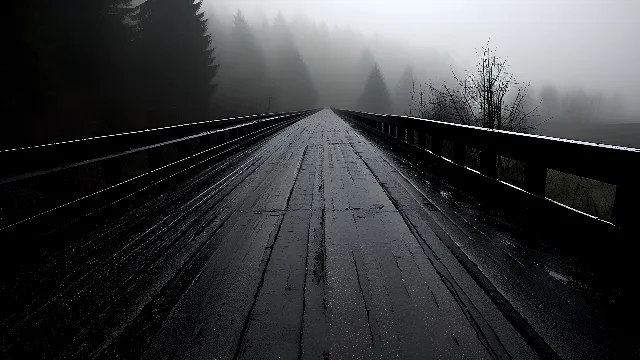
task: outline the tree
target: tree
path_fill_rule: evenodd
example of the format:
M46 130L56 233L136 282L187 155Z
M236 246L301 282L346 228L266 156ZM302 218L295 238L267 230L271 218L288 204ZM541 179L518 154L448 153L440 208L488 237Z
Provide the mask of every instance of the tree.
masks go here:
M163 115L164 119L157 119L165 123L178 123L194 121L210 115L210 98L214 88L212 82L217 72L210 36L207 29L207 22L201 9L202 1L184 0L149 0L139 5L138 24L140 31L138 41L140 52L140 68L144 95L143 99L146 106Z
M373 69L376 65L376 62L371 51L366 47L362 52L351 77L352 77L351 82L352 89L354 96L358 94L364 88ZM358 106L358 101L354 105ZM358 98L354 98L355 101Z
M271 29L270 77L275 91L273 98L273 110L278 111L283 111L301 109L307 109L315 106L317 98L317 94L308 69L300 53L295 46L292 38L290 30L283 16L279 13L275 19Z
M417 84L413 81L410 96L409 109L403 114L407 115L427 119L439 121L449 121L453 118L454 110L449 99L444 91L441 90L437 91L432 90L433 85L429 84ZM456 101L460 101L459 97L455 97Z
M527 96L529 85L517 82L513 74L508 71L506 61L498 58L488 44L482 50L479 61L474 72L467 72L461 76L454 73L455 85L451 87L445 83L440 87L430 86L435 98L446 99L452 111L452 119L458 123L488 128L521 132L529 132L538 125L532 123L532 119L536 116L537 108L527 104Z
M557 88L553 86L545 86L540 90L541 104L541 113L544 118L549 118L560 115L561 109L560 97Z
M411 66L407 66L404 71L398 83L393 99L394 111L399 114L403 114L407 109L410 105L411 95L415 80L413 70Z
M377 113L389 113L391 109L391 102L386 84L385 84L383 76L377 64L374 64L374 66L370 73L361 95L358 101L358 107L360 110Z
M211 6L211 3L207 3L209 4L209 8L205 10L205 14L207 19L207 26L208 32L211 37L211 43L216 53L216 60L220 61L224 57L223 52L227 49L229 40L228 35L225 28Z
M569 91L565 93L562 99L563 116L564 120L578 123L598 120L600 109L598 98L595 94L587 94L584 89L580 88L575 90Z
M5 46L6 54L1 60L3 94L2 99L2 116L12 122L3 122L0 131L3 142L17 143L50 141L89 135L108 129L105 122L110 113L121 112L128 104L126 80L130 74L130 46L134 31L127 18L130 13L130 0L116 0L82 1L64 0L56 1L32 0L9 3L10 9L4 9L14 22L6 33L12 32Z
M266 56L259 45L255 35L242 13L238 11L233 18L232 27L222 61L222 69L220 79L220 90L215 97L218 114L226 116L247 114L266 111L268 103L268 81Z

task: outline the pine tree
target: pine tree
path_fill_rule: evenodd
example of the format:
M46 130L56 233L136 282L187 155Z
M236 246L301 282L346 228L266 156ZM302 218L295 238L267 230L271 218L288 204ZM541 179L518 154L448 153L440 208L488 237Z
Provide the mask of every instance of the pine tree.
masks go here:
M222 67L221 76L219 80L220 88L215 97L215 103L217 108L217 113L221 116L241 115L266 111L267 101L267 70L266 57L258 42L254 33L240 11L234 16L231 30L222 61Z
M370 73L363 91L358 101L358 107L360 110L377 113L389 113L391 109L391 101L389 97L388 89L386 85L382 74L377 64L374 64L374 66Z
M308 69L300 53L294 45L289 27L281 14L278 14L272 26L271 33L270 75L274 91L273 106L272 110L283 111L301 109L308 109L314 107L317 100L317 94Z
M357 107L357 99L355 96L362 91L372 70L376 64L376 62L371 51L366 47L362 52L357 63L354 71L353 72L352 79L351 84L352 82L353 100L352 100Z
M225 28L221 22L218 16L213 11L211 5L209 5L209 9L204 11L207 18L207 25L208 33L211 37L211 42L212 46L215 50L216 56L216 61L222 61L224 51L225 51L228 46L228 35Z
M57 1L31 0L9 4L15 8L5 11L13 16L14 24L9 29L13 33L5 47L7 56L2 57L0 66L3 72L2 117L13 119L10 124L2 125L0 133L9 135L11 142L42 142L79 137L110 130L103 125L108 113L120 112L127 100L124 81L127 77L130 62L129 45L133 35L132 27L126 22L130 9L130 0L103 0L89 1L61 0Z
M210 117L210 98L214 88L212 82L217 72L210 36L207 29L207 22L201 9L202 1L194 2L190 0L148 0L139 6L138 23L140 31L138 40L140 52L139 56L144 96L143 102L158 115L163 123L181 123L195 121L204 117Z
M411 93L414 86L414 75L413 70L411 66L407 66L400 79L395 92L393 102L394 107L394 111L398 114L404 114L408 110L410 103L411 97Z

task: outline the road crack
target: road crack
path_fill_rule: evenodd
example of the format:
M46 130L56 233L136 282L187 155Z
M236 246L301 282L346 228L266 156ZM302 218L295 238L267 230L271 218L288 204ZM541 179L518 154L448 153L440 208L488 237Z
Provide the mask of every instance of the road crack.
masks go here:
M258 285L253 297L253 302L245 318L240 335L237 341L233 359L238 359L242 354L243 345L250 325L252 314L255 308L259 296L265 281L266 274L273 250L275 244L279 235L286 212L280 216L275 234L270 246L265 249L265 255L262 256L267 258L262 261L264 264ZM292 183L285 205L285 209L288 210L290 201L301 170L302 163L307 153L308 146L305 146L301 157L297 165L293 183Z
M371 325L370 312L364 293L361 282L360 277L358 266L356 261L355 256L353 251L351 251L353 262L355 267L358 284L360 292L364 305L367 317L367 321L372 347L375 348L375 344Z
M408 296L411 297L411 296L406 286L402 270L400 267L396 254L393 251L391 252L393 256L397 267L400 273L400 277L404 288Z

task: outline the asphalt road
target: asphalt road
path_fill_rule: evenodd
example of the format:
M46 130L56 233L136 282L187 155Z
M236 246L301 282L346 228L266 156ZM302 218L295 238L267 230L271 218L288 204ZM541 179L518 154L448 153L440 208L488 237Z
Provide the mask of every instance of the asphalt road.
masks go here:
M581 349L574 343L598 341L599 331L579 329L580 324L603 327L589 309L581 310L581 300L548 272L528 272L535 260L518 258L501 249L486 250L473 240L491 233L474 225L473 220L442 209L449 206L429 200L428 191L414 184L393 158L329 110L324 110L285 129L268 140L174 187L140 200L122 216L96 223L91 232L71 241L72 246L52 254L21 283L2 290L13 294L7 302L12 310L2 317L1 351L7 357L194 359L335 359L444 358L451 359L571 357L599 354L604 350L592 344ZM544 299L559 302L548 309ZM563 312L567 299L576 303Z

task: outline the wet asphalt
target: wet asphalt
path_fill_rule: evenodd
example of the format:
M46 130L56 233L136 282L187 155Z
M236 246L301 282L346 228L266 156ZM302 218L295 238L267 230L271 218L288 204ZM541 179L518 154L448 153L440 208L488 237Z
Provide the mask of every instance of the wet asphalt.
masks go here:
M94 230L72 242L72 246L49 256L32 278L40 293L24 291L13 302L25 305L3 318L1 348L6 357L192 359L371 359L596 358L615 350L600 343L608 326L600 315L551 268L538 265L559 263L521 247L515 240L477 221L468 208L461 212L448 202L446 194L423 181L391 153L327 109L283 129L278 134L180 184L141 200L122 216L96 224Z

